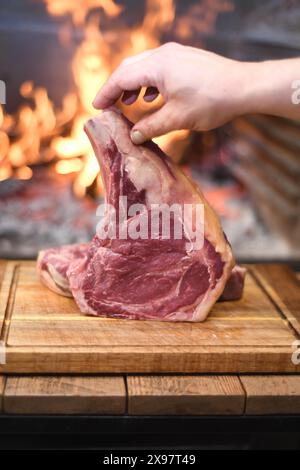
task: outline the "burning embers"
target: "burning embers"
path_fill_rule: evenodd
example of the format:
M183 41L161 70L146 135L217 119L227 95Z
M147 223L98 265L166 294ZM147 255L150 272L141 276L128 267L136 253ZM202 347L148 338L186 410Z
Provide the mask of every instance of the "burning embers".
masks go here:
M0 252L2 257L17 258L34 258L38 250L43 248L66 243L79 243L87 240L92 236L96 222L95 214L97 203L90 198L75 198L72 189L73 180L72 175L61 175L50 172L48 168L42 166L35 169L30 180L8 179L0 183Z

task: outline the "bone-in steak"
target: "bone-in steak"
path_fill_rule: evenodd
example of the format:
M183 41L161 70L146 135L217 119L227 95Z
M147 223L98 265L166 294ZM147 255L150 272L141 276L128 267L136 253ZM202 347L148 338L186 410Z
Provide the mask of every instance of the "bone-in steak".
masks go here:
M234 281L236 274L243 282L244 274L236 268L233 272L234 261L230 246L224 235L218 218L199 189L152 141L142 146L135 146L130 139L130 124L118 111L108 110L89 120L85 127L99 162L106 194L106 202L119 214L122 209L119 204L120 197L127 196L127 205L140 204L145 210L133 215L123 214L122 227L129 231L143 223L143 217L148 219L153 204L180 205L189 204L193 206L204 204L204 245L200 247L187 234L185 223L181 220L184 236L177 240L172 230L169 238L164 237L160 225L155 237L123 239L117 226L117 236L100 237L98 232L90 243L59 248L41 252L38 261L38 268L42 281L51 289L64 295L72 295L83 313L102 316L173 321L203 321L213 305L221 295L229 278L231 283L224 293L224 298L239 298L244 283ZM108 208L101 227L111 227L111 212ZM174 214L173 225L178 222Z

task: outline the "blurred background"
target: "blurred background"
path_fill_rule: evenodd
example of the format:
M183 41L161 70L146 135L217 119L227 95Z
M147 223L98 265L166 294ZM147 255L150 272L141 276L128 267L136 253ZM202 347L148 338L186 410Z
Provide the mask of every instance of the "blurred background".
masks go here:
M15 258L34 258L39 248L89 240L95 231L95 208L104 196L98 165L83 130L83 122L94 112L91 103L97 90L123 58L171 40L212 50L230 57L245 60L279 59L300 55L300 0L185 0L0 0L0 46L1 50L0 79L6 81L7 103L0 108L0 257ZM201 133L175 132L157 139L158 144L183 166L184 170L199 182L207 198L221 217L224 229L240 262L283 261L300 266L300 138L300 124L289 120L252 115L243 117L215 131ZM150 105L140 101L130 110L124 108L124 112L134 121Z

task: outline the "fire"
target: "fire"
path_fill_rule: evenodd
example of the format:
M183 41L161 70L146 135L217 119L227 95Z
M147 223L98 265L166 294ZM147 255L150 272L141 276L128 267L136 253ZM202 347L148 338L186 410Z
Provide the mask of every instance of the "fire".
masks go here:
M24 167L20 167L16 170L16 174L17 178L26 180L31 178L33 173L31 168L27 166L22 166Z
M68 13L72 15L74 24L85 24L84 39L76 51L73 61L72 68L82 110L80 114L76 116L70 135L66 137L58 137L52 140L51 146L55 153L62 159L72 159L66 164L56 163L56 169L59 173L78 172L74 185L74 191L79 196L84 195L86 188L96 181L99 188L99 181L97 177L99 170L98 164L83 130L83 123L91 115L96 113L92 105L92 101L100 86L107 80L115 65L125 57L159 45L159 36L171 26L175 13L173 0L162 1L158 0L147 0L147 11L143 23L132 30L123 31L124 47L119 51L115 44L119 35L115 35L112 45L101 30L99 14L93 14L85 23L85 16L77 17L78 5L68 1L62 2L51 1L47 2L49 12L56 15ZM106 2L102 0L93 0L84 2L86 16L90 9L97 6L102 8L109 17L116 16L121 12L121 8L112 1ZM83 164L80 169L78 160L74 157L83 156ZM144 107L148 105L139 101L139 105Z
M45 0L46 5L49 13L54 16L60 16L70 14L75 25L82 25L84 22L86 17L91 10L98 8L102 8L108 17L114 17L119 15L122 10L122 6L118 5L112 0L77 0L75 3L74 0Z
M176 8L174 0L146 0L144 19L137 25L130 28L122 23L122 15L124 8L112 0L44 0L48 13L54 17L65 17L67 27L72 21L72 26L83 32L83 39L77 48L72 61L72 69L76 91L65 95L60 109L56 108L43 87L36 87L30 80L20 86L20 93L24 99L24 103L14 115L7 114L0 106L0 181L13 176L22 179L29 179L32 174L32 165L50 161L56 172L60 174L74 173L74 191L77 196L84 196L88 187L93 184L101 191L101 183L98 164L83 129L83 124L95 111L92 106L92 101L96 93L120 61L126 57L160 45L162 36L171 30L175 25L180 37L187 38L192 30L205 31L212 28L219 11L228 11L231 7L230 0L203 0L183 17L176 20ZM175 157L179 158L186 144L188 135L187 130L171 133L155 140L167 151L176 148ZM146 103L140 98L134 106L125 109L130 118L136 120L142 111L147 111L160 104L159 99L154 103ZM62 42L68 37L71 41L72 34L65 35L65 29L61 36ZM112 25L110 29L102 28L104 21ZM115 27L113 21L118 21Z
M74 172L78 172L82 169L83 165L82 159L77 158L73 158L69 160L60 160L60 161L56 163L55 167L56 171L60 174L66 174Z

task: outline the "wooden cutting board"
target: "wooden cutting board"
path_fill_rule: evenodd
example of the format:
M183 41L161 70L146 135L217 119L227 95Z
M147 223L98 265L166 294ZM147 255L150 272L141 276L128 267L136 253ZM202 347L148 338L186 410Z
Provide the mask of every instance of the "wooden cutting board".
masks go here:
M41 285L36 275L34 262L2 261L0 265L0 317L1 339L5 345L6 363L0 366L0 373L157 373L163 372L178 373L258 373L287 372L300 373L300 366L292 363L293 343L300 338L300 284L293 272L285 265L249 265L243 299L239 301L217 303L207 321L203 323L176 323L123 320L82 316L73 300L56 295Z

